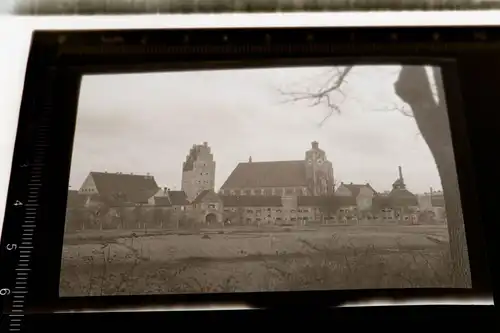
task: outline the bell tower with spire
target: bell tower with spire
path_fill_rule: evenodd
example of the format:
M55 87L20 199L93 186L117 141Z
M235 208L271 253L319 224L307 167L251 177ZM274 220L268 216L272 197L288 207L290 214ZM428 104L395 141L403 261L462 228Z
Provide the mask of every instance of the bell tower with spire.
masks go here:
M306 151L305 155L306 171L306 176L308 180L309 194L314 196L327 195L333 193L333 167L331 162L327 160L326 154L323 150L319 148L319 143L316 141L312 141L310 149Z
M393 190L406 190L406 185L404 181L403 175L402 168L400 165L398 168L399 178L392 184Z

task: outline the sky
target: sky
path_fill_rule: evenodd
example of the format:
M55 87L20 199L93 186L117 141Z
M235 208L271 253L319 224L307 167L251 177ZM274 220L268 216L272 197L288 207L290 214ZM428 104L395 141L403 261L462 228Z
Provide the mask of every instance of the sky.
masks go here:
M402 166L406 183L410 190L418 193L441 188L439 176L432 156L413 119L395 111L394 107L404 105L393 92L393 84L397 77L399 66L364 66L355 68L350 74L342 93L332 96L341 108L341 113L333 115L320 125L329 111L325 105L311 106L310 101L294 102L281 92L307 91L315 89L332 75L332 67L273 68L237 70L220 70L84 76L81 86L70 181L71 188L78 189L90 171L103 171L153 175L159 185L180 189L183 163L192 145L207 141L212 150L216 164L216 190L220 187L239 162L245 162L252 156L253 161L301 160L313 141L317 141L333 165L336 181L372 184L377 191L388 191L398 175L398 165Z

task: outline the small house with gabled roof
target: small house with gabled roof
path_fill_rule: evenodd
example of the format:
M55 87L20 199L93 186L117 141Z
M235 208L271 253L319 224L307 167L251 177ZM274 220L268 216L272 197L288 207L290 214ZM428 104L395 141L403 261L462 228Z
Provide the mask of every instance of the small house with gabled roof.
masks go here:
M147 175L139 175L120 173L96 172L90 172L80 188L78 192L82 195L98 197L103 202L111 207L126 204L133 204L137 205L148 204L148 200L158 192L159 188L153 176Z
M335 192L336 197L351 197L355 198L358 209L362 212L371 210L373 198L378 194L369 183L364 184L344 183L342 182Z

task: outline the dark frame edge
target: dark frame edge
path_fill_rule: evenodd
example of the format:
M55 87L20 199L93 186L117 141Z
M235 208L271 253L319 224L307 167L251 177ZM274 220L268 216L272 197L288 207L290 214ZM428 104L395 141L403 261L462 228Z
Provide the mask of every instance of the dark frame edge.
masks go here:
M49 42L45 37L35 32L32 47L33 54L40 55L41 63L47 67L52 66L57 72L56 76L59 80L57 85L62 91L66 92L63 99L55 100L56 112L67 112L64 120L68 124L74 124L76 117L76 113L78 93L78 87L83 69L88 70L83 64L73 67L66 66L57 68L57 62L54 53L57 48L57 44L53 42ZM56 253L61 254L62 250L61 245L55 242L49 246L42 240L38 240L37 247L45 247L41 253L36 255L38 259L34 260L39 264L33 267L40 273L45 272L45 280L38 283L45 287L37 290L33 296L30 311L43 311L48 309L46 301L49 300L51 309L61 309L60 304L65 308L77 307L78 304L91 307L101 302L96 299L91 300L91 298L67 299L53 299L53 294L55 287L58 291L59 286L58 279L54 280L51 272L57 267L58 275L60 267L60 256L57 260L53 259L47 268L40 259L45 259ZM187 301L196 300L201 303L226 300L231 303L239 300L246 299L255 305L262 304L272 304L273 298L282 297L282 301L275 303L276 306L282 306L286 305L295 306L293 300L301 299L299 292L295 292L290 294L271 293L275 296L269 295L242 294L232 295L202 295L199 297L193 295L189 296L184 295L166 296L133 296L131 302L124 303L133 303L139 301L151 301L154 303L162 304L169 303L169 304L184 303ZM316 299L318 306L334 305L339 304L331 304L331 297L337 295L340 304L345 300L344 296L349 300L356 296L356 292L345 291L317 292L306 292L310 296L302 298L304 300L308 300L307 305L313 305ZM473 291L467 290L462 292L446 290L435 290L428 292L424 290L420 291L422 298L440 296L445 297L450 296L457 292L467 299L482 291L484 297L491 289L488 287L490 279L484 278L480 284L485 286ZM48 238L62 235L64 222L64 216L62 219L56 218L57 222L43 226L40 235ZM63 128L59 125L54 133L59 133L66 137L71 139L60 146L65 152L69 152L69 162L71 158L72 140L74 133L74 128ZM402 290L391 291L382 290L374 292L374 297L379 298L387 297L390 299L398 298L398 292L404 298L411 294L416 297L418 292L414 293ZM69 164L65 167L58 167L57 172L60 178L57 182L56 188L67 191L67 180L62 180L63 177L69 175ZM28 65L28 69L32 68L37 69L32 72L37 74L30 75L26 74L26 85L28 86L34 82L39 82L41 73L38 66L42 66L39 62ZM472 261L477 262L476 268L470 267L475 271L489 266L487 262L491 263L492 258L486 258L482 255ZM482 234L491 235L491 228L486 227L487 232L478 229L472 237L474 243L478 242ZM464 152L459 163L464 163L474 155L472 148L466 148L469 152ZM59 213L55 212L53 208L48 207L45 211L46 216L51 216L52 220L56 216L64 215L64 212ZM114 300L108 299L110 305L117 306L119 302L124 301L118 296L113 296ZM27 109L29 96L23 92L23 103L21 109ZM52 51L41 55L35 52L36 49L46 47ZM466 127L466 120L461 121L457 118L457 127ZM448 73L442 75L450 78L454 76L454 80L458 74ZM461 137L455 138L461 142L467 142L466 146L468 146L468 139ZM57 158L58 152L53 150L50 154L51 158ZM476 206L473 202L468 210L474 210ZM463 86L455 86L452 88L460 91ZM468 185L464 188L470 189L474 188L474 185ZM16 151L19 134L19 132L16 138ZM37 36L40 36L40 42L37 41ZM308 29L302 28L297 28L303 31ZM365 292L358 293L361 297ZM492 244L489 238L487 243ZM472 251L471 255L475 256L474 251ZM469 167L465 168L473 168L469 163ZM60 118L59 122L64 122ZM34 299L39 299L39 303ZM324 301L319 301L320 297ZM470 239L468 234L467 241ZM9 187L9 196L11 191Z

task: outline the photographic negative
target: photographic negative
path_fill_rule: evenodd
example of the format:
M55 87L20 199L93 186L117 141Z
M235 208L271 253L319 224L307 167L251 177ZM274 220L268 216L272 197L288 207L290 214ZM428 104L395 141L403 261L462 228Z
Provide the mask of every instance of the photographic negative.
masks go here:
M439 67L387 65L333 66L183 71L152 73L84 75L81 84L68 193L65 234L60 281L60 296L87 296L192 293L455 287L457 283L470 288L469 263L459 260L452 266L448 221L463 227L459 192L443 87ZM467 251L464 237L459 249Z

